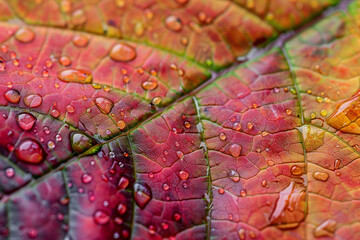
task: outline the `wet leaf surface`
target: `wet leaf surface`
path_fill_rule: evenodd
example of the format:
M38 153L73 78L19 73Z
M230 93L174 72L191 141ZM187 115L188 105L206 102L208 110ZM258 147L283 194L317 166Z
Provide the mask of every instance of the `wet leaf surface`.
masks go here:
M354 239L358 237L360 126L358 67L360 12L360 1L349 1L292 35L272 44L266 45L283 32L305 24L328 7L339 3L334 0L309 1L261 0L208 1L194 0L155 1L91 0L87 1L53 0L0 0L0 141L0 239L241 239Z

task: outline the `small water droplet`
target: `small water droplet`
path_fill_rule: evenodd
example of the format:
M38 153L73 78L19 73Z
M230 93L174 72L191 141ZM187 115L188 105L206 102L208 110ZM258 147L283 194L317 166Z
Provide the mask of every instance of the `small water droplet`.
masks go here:
M223 188L219 188L218 192L220 193L218 194L224 194L225 190Z
M155 105L159 105L160 104L162 100L161 97L154 97L152 101L152 104Z
M118 211L119 215L122 215L126 212L127 208L125 204L121 203L119 203L117 207L117 213Z
M62 56L61 58L60 56L59 63L63 66L70 66L71 64L71 60L70 58L66 56Z
M75 25L81 25L85 23L87 21L87 17L83 9L79 9L75 10L72 14L72 23Z
M168 16L165 20L165 24L168 29L175 32L178 32L182 30L182 23L181 19L173 15Z
M44 159L44 152L39 143L38 144L35 140L29 139L24 139L18 146L15 150L15 153L18 159L21 161L32 164L36 164L41 163Z
M27 27L23 27L18 30L17 31L15 34L15 39L20 42L24 43L28 43L34 40L35 38L35 34L31 29Z
M126 126L126 125L125 121L121 120L120 119L117 123L117 125L122 131Z
M30 94L25 97L23 101L24 101L24 104L28 107L34 108L40 106L42 102L42 97L40 95L36 94Z
M225 141L226 139L227 138L225 133L220 133L219 136L220 140Z
M241 152L241 146L238 144L232 144L229 149L230 154L234 157L239 157Z
M33 228L29 228L27 231L27 236L32 239L37 238L39 233L37 229Z
M82 182L85 184L86 184L90 183L93 179L93 178L90 174L84 173L81 178Z
M164 183L163 186L162 186L165 191L169 190L170 186L166 183Z
M288 109L286 109L286 113L287 115L291 115L292 114L292 110Z
M184 156L183 152L181 151L177 151L176 154L179 159L182 159Z
M247 127L249 130L253 129L253 125L254 126L250 121L248 124L247 122Z
M183 170L182 169L179 173L180 178L183 180L187 180L189 176L189 173L187 171Z
M94 214L93 218L95 222L96 223L100 225L102 225L106 224L110 221L110 217L109 213L106 212L102 210L97 210Z
M229 178L233 181L236 182L238 182L240 180L240 176L238 172L234 170L230 170L228 173Z
M10 167L5 169L5 173L6 177L11 178L15 176L15 170L12 168Z
M110 99L103 97L99 97L95 99L95 103L96 105L103 114L109 114L111 111L114 105L114 104Z
M58 73L58 77L61 81L68 82L73 82L85 84L89 84L92 83L93 77L92 79L92 75L89 71L76 69L66 69L64 70L63 70Z
M173 217L175 221L179 221L181 218L181 214L179 213L174 213Z
M75 153L79 154L85 151L90 148L95 144L94 140L83 134L78 132L72 132L70 135L70 140L72 149Z
M320 111L320 115L324 117L328 116L327 115L327 111L323 109Z
M314 236L317 237L333 237L333 233L335 232L337 223L336 221L331 219L327 219L318 226L316 228L314 232Z
M144 209L148 203L149 203L152 198L152 193L150 187L145 183L135 183L134 186L134 198L136 203L139 207L140 209Z
M60 134L57 134L55 138L57 142L58 142L62 141L62 138Z
M341 161L338 159L337 158L334 162L334 169L339 169L340 167Z
M292 166L290 170L293 175L298 176L303 174L302 168L297 165L293 165L295 166Z
M129 180L125 177L121 177L117 185L117 188L120 189L126 189L129 184Z
M78 47L86 47L88 44L89 40L87 36L83 35L76 35L73 39L73 44Z
M144 90L148 90L150 91L155 89L159 86L158 85L156 78L152 77L154 78L151 78L148 80L142 83L142 87Z
M324 172L319 172L317 171L313 173L313 177L317 180L323 181L327 181L328 177L329 179L329 174Z
M48 141L47 145L49 149L54 149L56 146L54 142L52 141Z
M127 62L135 59L136 57L136 49L131 46L127 44L123 43L118 43L111 49L110 54L110 58L116 61Z
M18 115L17 114L16 120L20 128L26 131L30 130L34 125L36 121L36 119L32 114L28 113L22 113Z

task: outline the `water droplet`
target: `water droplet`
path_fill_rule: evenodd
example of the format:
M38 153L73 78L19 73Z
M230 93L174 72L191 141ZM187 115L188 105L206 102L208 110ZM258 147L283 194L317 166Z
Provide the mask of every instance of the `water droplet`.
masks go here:
M34 40L35 36L35 34L31 29L27 27L23 27L18 30L17 31L15 34L15 39L20 42L24 43L28 43Z
M149 203L152 198L152 193L150 187L145 183L135 183L134 188L134 198L136 203L139 207L140 209L144 209L148 203Z
M23 101L24 101L24 104L28 107L34 108L40 106L42 102L42 97L40 95L36 94L33 94L26 96Z
M338 159L337 158L334 162L334 169L339 169L340 167L341 161Z
M150 235L154 235L156 232L156 228L152 225L150 225L148 231Z
M32 239L37 238L39 233L37 229L33 228L29 228L27 231L27 236Z
M110 52L110 56L113 60L117 61L126 62L130 61L136 58L136 49L131 46L127 44L123 43L118 43L112 48Z
M241 228L240 228L238 232L239 239L241 240L245 240L246 234L246 233L245 229Z
M117 122L117 126L122 130L126 127L126 123L122 120L120 120Z
M290 170L293 175L298 176L303 174L302 168L297 165L293 165L295 166L292 166Z
M219 188L218 192L220 193L218 194L224 194L225 190L223 188Z
M327 115L327 111L323 109L323 110L320 111L320 115L324 117L328 116Z
M191 127L191 126L190 122L186 121L185 120L184 125L186 129L190 129Z
M60 116L60 112L56 109L52 109L50 113L52 117L56 118Z
M234 157L239 157L241 152L241 146L238 144L232 144L229 149L230 154Z
M226 139L227 138L225 133L220 133L219 136L220 140L225 141Z
M173 217L175 221L179 221L181 218L181 214L179 213L174 213Z
M94 214L93 218L95 222L96 223L100 225L103 225L109 222L110 221L110 217L109 213L106 212L102 210L97 210Z
M333 233L335 232L337 223L335 220L329 219L323 222L318 226L316 228L314 232L314 236L317 237L333 237Z
M34 125L36 121L36 119L32 114L28 113L22 113L18 115L17 114L16 120L20 128L26 131L30 130Z
M158 84L156 78L150 78L150 79L142 83L142 88L145 90L153 90L157 88Z
M317 171L313 173L313 177L317 180L323 181L327 181L328 177L329 179L329 174L324 172L319 172Z
M288 109L286 109L286 113L287 115L291 115L292 114L292 110Z
M86 184L90 183L93 179L93 178L90 174L84 173L81 178L82 182L85 184Z
M70 140L72 149L75 153L79 154L85 151L90 148L95 144L94 140L83 134L78 132L72 132L70 135Z
M63 70L58 73L58 77L61 81L68 82L74 82L78 83L87 84L92 83L93 78L90 72L84 70L72 69L67 69Z
M0 72L4 72L6 67L6 63L4 59L1 57L0 58Z
M233 128L233 129L237 131L241 130L241 124L239 123L234 123Z
M88 44L89 40L87 36L83 35L76 35L73 39L73 44L78 47L86 47Z
M121 177L119 181L117 186L119 190L120 189L126 189L129 184L129 180L125 177Z
M163 186L162 186L165 191L169 190L170 186L166 183L164 183Z
M275 205L275 207L269 219L271 223L275 224L283 229L286 229L291 227L295 227L303 220L305 213L303 215L299 213L304 212L305 206L305 201L306 193L305 188L302 184L298 184L292 181L286 188L279 192L279 195ZM293 224L295 220L295 225ZM294 215L295 210L296 214Z
M65 13L70 13L72 10L72 5L71 0L62 0L60 4L61 6L61 10Z
M261 184L263 188L264 187L267 187L267 181L265 180L263 180Z
M250 122L248 124L247 122L247 127L250 131L253 127L253 124Z
M75 25L79 25L83 24L87 21L87 17L83 9L77 9L79 10L75 10L72 14L72 23Z
M10 167L5 169L5 173L6 177L11 178L15 176L15 170L12 168Z
M49 149L54 149L56 146L54 142L52 141L48 141L47 145Z
M323 98L318 96L317 95L316 100L318 103L322 103L323 102Z
M29 139L24 139L18 146L15 150L15 153L18 159L21 161L32 164L36 164L41 163L44 159L44 152L39 143L38 144L35 140Z
M44 133L48 135L49 133L50 135L50 131L51 132L49 128L45 126L43 129Z
M117 212L120 214L118 215L122 215L126 212L127 208L125 204L119 203L117 207Z
M228 173L229 178L233 181L236 182L238 182L240 180L240 176L238 172L234 170L230 170Z
M46 78L49 77L49 72L47 70L43 70L42 73L42 77Z
M240 196L242 197L246 197L247 195L247 193L245 189L242 189L240 192Z
M182 30L182 23L181 19L173 15L168 16L165 20L165 24L168 29L175 32L178 32Z
M95 103L96 105L103 114L109 114L111 111L114 105L114 104L110 99L103 97L99 97L95 99Z
M188 179L189 175L189 173L187 171L183 170L182 169L179 173L180 178L183 180L184 180Z
M11 89L7 91L6 91L4 95L6 100L11 103L17 103L19 102L21 97L19 92L17 90Z
M181 151L177 151L176 154L179 159L182 159L184 156L183 152Z
M61 58L60 56L59 63L63 66L70 66L71 64L71 60L70 58L66 56L62 56Z
M57 142L58 142L62 141L62 138L60 134L57 134L55 138Z
M160 104L162 100L161 97L154 97L152 101L152 104L155 105L159 105Z

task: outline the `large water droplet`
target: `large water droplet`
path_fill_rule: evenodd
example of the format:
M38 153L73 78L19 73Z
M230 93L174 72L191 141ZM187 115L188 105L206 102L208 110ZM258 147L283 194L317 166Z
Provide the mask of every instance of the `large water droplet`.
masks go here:
M112 48L110 52L110 56L113 60L125 62L130 61L136 58L136 49L131 46L127 44L123 43L118 43Z
M63 70L58 73L58 77L61 81L68 82L73 82L85 84L89 84L92 83L93 77L92 79L92 75L89 71L76 69L66 69L64 70Z
M95 99L95 103L96 105L102 113L107 114L109 114L111 111L114 105L114 104L110 99L103 97L99 97Z
M293 165L295 166L292 166L290 170L293 175L298 176L303 174L302 168L297 165Z
M155 77L153 77L148 80L142 83L142 88L145 90L152 90L156 89L158 85L157 80Z
M300 222L304 219L305 215L305 201L306 193L305 188L302 184L294 183L296 182L291 182L288 187L287 187L280 192L273 211L270 217L270 222L278 225L276 226L283 229L292 228L298 226Z
M34 108L40 106L42 102L42 97L40 95L36 94L31 94L27 96L26 96L23 101L24 101L24 104L28 107Z
M44 159L44 152L42 148L39 143L38 144L35 140L29 139L24 139L18 146L15 150L15 153L18 159L21 161L32 164L36 164L41 163Z
M182 30L182 23L181 19L173 15L168 16L165 20L165 24L168 29L175 32L178 32Z
M27 27L23 27L18 30L17 31L15 34L15 39L20 42L24 43L28 43L34 40L35 36L35 34L31 29Z
M17 103L19 102L21 97L19 92L17 90L11 89L7 91L6 91L4 95L5 98L8 102L13 103Z
M356 94L349 99L344 102L337 104L336 107L335 111L328 117L327 122L329 125L338 130L344 132L351 133L360 134L360 125L357 124L357 120L359 119L360 115L360 92L359 90Z
M16 120L21 129L24 129L22 130L27 131L31 129L34 125L36 121L36 119L32 114L28 113L22 113L18 115L17 114Z
M93 218L95 222L96 223L100 225L103 225L109 222L110 221L110 217L109 213L106 212L102 210L97 210L94 214Z
M325 172L317 172L319 171L313 173L313 177L317 180L323 181L327 181L328 177L329 179L329 174Z
M230 154L234 157L239 157L241 152L241 146L238 144L232 144L229 149Z
M87 150L92 147L95 143L95 141L89 137L81 133L77 132L72 132L70 135L70 140L72 149L75 153L79 154Z
M136 204L141 208L139 209L144 209L148 203L149 203L152 198L152 193L150 187L145 183L136 183L134 186L134 197Z
M314 232L314 236L317 237L333 237L333 234L336 228L337 221L330 219L323 221L319 226L317 226Z

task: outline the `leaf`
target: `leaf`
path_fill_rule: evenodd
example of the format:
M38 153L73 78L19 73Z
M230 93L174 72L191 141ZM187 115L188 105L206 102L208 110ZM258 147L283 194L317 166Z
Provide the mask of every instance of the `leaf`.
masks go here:
M307 1L214 1L191 0L155 1L91 0L87 1L51 0L34 1L0 0L0 109L0 239L273 239L356 239L358 234L358 188L359 128L358 91L359 1L345 2L324 15L324 19L306 24L306 29L280 36L282 32L301 26L330 6L340 2L335 0ZM279 41L268 44L278 36Z

